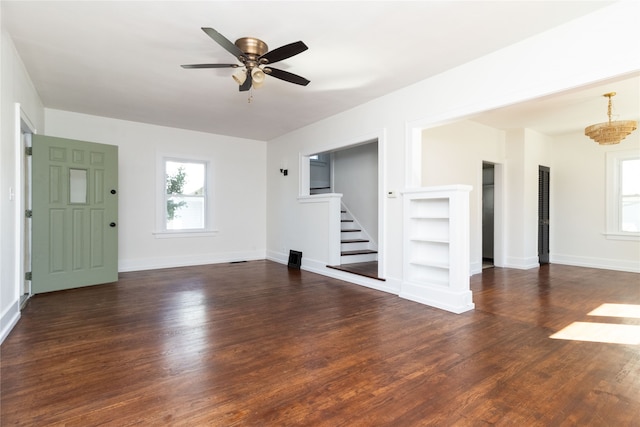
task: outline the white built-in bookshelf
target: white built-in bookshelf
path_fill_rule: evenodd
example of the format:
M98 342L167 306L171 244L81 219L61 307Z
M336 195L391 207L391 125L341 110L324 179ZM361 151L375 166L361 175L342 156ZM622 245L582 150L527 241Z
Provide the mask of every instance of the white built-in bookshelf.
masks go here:
M472 186L460 185L429 187L403 191L404 227L404 257L403 280L399 296L456 313L461 313L474 308L469 282L469 194Z

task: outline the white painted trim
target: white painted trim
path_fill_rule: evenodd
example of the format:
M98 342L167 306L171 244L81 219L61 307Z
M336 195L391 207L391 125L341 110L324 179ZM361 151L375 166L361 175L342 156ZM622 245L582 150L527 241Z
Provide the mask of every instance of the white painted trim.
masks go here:
M24 167L26 158L25 149L22 137L23 128L28 133L35 134L36 130L32 122L25 111L22 108L20 103L16 102L14 105L15 135L14 133L15 155L15 187L11 190L15 201L15 228L16 232L15 245L15 264L14 268L15 280L15 294L18 306L23 292L22 290L25 276L25 252L26 244L25 213L26 205L25 184L30 179L26 175L28 170ZM30 296L31 291L27 292Z
M310 160L309 156L315 153L305 154L299 153L299 191L298 189L299 198L298 199L310 196ZM287 167L282 165L286 165L285 160L281 161L281 169L285 170ZM333 179L331 183L331 188L333 188ZM333 174L333 166L331 170Z
M398 295L401 281L398 279L390 279L388 278L384 281L369 278L329 268L322 261L308 259L303 257L302 261L301 270L307 271L336 279L373 289L391 294ZM288 264L288 256L284 253L269 251L267 255L268 260L284 264Z
M13 302L12 305L7 308L0 319L0 345L2 343L16 325L21 316L19 306L20 302L18 298L18 300Z
M216 236L220 232L217 230L196 230L192 231L182 230L177 231L156 231L152 232L152 233L156 239L177 238L207 237Z
M266 255L265 251L244 251L242 252L227 252L221 253L203 254L196 256L191 255L181 256L160 257L130 260L118 260L119 267L117 271L122 272L150 270L168 268L191 266L255 260L264 260Z
M605 236L606 239L611 240L637 241L640 241L640 234L638 233L627 233L621 232L617 233L613 232L612 233L604 232L605 233L601 233Z
M621 220L622 213L620 209L621 189L621 165L623 161L638 159L640 156L639 150L625 150L623 151L610 151L605 153L606 163L605 173L606 175L605 200L606 208L606 228L605 235L607 239L616 240L640 240L640 232L627 232L621 231Z
M452 290L441 286L425 284L418 284L407 282L403 282L400 297L434 307L458 314L475 309L475 305L472 301L472 294L471 290Z
M526 258L518 257L506 257L505 264L501 267L518 269L525 270L539 267L539 261L537 256L535 257L530 257Z
M387 229L386 212L388 212L388 206L387 193L389 189L386 186L387 180L387 164L388 160L387 151L387 128L382 128L377 138L378 144L378 235L377 243L378 271L378 277L386 278L387 266L386 267L387 252L388 248L386 244L387 241L386 236ZM400 289L399 282L397 289Z
M636 273L640 273L640 261L598 258L558 254L550 254L550 263L555 264L568 265L582 267L621 271Z
M14 295L17 299L18 305L22 294L22 286L25 275L24 266L25 256L24 252L25 246L24 207L25 205L23 192L24 192L25 173L24 162L25 148L23 148L21 115L23 114L20 103L15 103L14 116L15 174L15 186L10 191L9 199L15 201L15 224L14 228L15 232L14 247L14 273L15 287Z
M406 122L405 127L405 188L418 188L422 186L422 128L413 122Z
M494 260L493 262L495 267L503 267L506 263L506 242L507 238L506 225L506 200L507 196L506 181L505 175L506 171L505 165L501 163L494 163Z
M330 203L332 199L341 199L343 194L337 193L321 193L323 194L310 195L300 196L296 199L301 203Z
M474 262L471 262L470 265L470 276L472 276L478 274L482 272L482 262L476 262L478 261Z

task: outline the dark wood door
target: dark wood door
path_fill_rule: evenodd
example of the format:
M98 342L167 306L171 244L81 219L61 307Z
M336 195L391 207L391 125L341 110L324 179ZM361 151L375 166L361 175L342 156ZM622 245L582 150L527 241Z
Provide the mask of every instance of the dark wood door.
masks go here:
M549 263L549 256L550 208L549 197L550 199L550 167L539 166L539 194L538 215L539 219L538 232L538 246L539 264L545 264Z

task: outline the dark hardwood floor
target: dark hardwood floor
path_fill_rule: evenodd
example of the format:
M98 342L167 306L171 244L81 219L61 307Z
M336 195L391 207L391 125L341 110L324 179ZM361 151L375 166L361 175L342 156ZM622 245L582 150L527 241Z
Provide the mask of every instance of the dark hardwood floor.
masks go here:
M326 267L333 269L342 271L382 281L385 281L385 279L378 276L378 261L372 261L370 262L364 262L348 264L337 265L333 266L329 265Z
M493 268L471 278L476 309L459 316L381 292L265 261L203 266L121 274L117 283L35 296L29 301L18 324L1 346L1 425L48 426L166 426L483 426L640 426L640 346L553 339L549 336L575 322L598 322L638 326L640 319L632 317L595 317L587 314L604 303L640 305L640 274L551 265L528 271Z

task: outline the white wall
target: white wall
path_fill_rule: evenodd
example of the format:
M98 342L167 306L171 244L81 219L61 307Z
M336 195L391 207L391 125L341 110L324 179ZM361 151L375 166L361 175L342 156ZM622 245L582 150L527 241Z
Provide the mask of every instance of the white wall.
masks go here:
M563 91L613 77L640 71L640 56L627 54L635 50L636 40L640 39L640 28L637 24L640 6L637 2L619 2L596 12L416 84L270 141L267 156L268 201L267 248L272 259L284 259L283 250L294 242L297 249L320 255L327 252L326 239L317 239L315 234L291 234L318 226L301 213L301 204L297 198L299 191L299 155L326 151L368 139L372 135L378 135L383 144L382 194L389 190L399 190L412 185L413 170L408 169L415 157L414 148L421 143L421 134L418 130L454 121L476 113ZM381 219L384 232L378 237L383 243L384 268L387 286L398 289L402 281L402 199L383 198ZM607 51L607 61L593 62L593 52ZM278 170L283 161L289 164L289 177L279 176ZM526 258L530 254L523 252L521 257Z
M470 255L471 261L470 270L473 274L481 271L482 257L482 165L483 161L498 164L505 164L505 132L464 119L464 121L424 130L422 134L422 183L423 187L461 184L473 186L469 196L470 240Z
M266 224L266 191L265 184L266 142L243 139L93 116L50 109L46 109L47 135L115 145L119 148L119 271L127 271L265 258ZM212 193L215 234L197 237L157 238L154 232L158 230L156 219L161 194L158 190L158 169L162 155L211 161L214 187Z
M505 193L505 202L504 221L506 226L505 231L505 262L503 266L526 269L538 266L538 169L539 165L552 167L550 151L551 138L530 129L515 129L506 132L505 153L506 151L504 195Z
M532 268L538 265L537 243L538 225L538 165L551 167L550 223L550 258L553 263L640 272L640 245L638 241L607 239L605 235L605 187L606 179L605 156L610 151L640 151L640 134L635 132L617 146L600 146L578 132L553 138L528 129L513 129L505 132L468 121L460 122L425 130L423 134L423 186L458 184L473 185L470 200L471 272L480 272L481 252L481 195L478 190L481 184L480 172L482 160L502 164L506 172L504 224L495 224L504 228L505 260L497 265L516 268Z
M376 244L378 240L378 143L370 143L334 152L334 192L343 194L342 201L349 210Z
M15 106L19 103L23 116L40 131L44 128L44 112L42 104L16 51L13 42L2 26L0 38L0 170L0 319L0 342L4 339L19 317L19 305L23 275L23 270L19 262L21 249L21 234L19 225L23 221L22 173L22 151L18 149L20 115Z
M608 146L601 146L590 140L582 134L570 134L554 139L554 159L550 177L551 196L550 203L551 210L550 227L551 236L550 249L551 262L564 264L640 272L640 241L608 240L605 235L605 196L606 170L605 157L607 152L633 150L640 155L640 131L637 130L618 145Z

